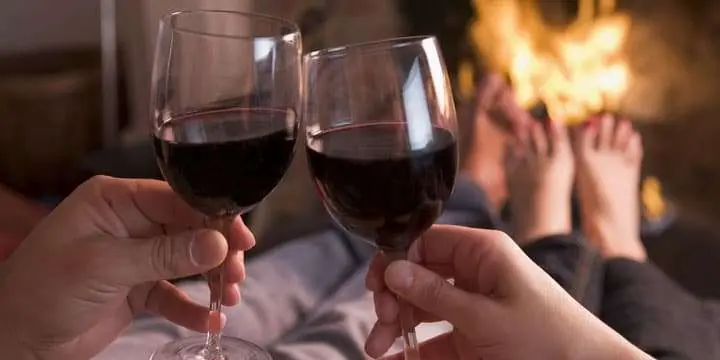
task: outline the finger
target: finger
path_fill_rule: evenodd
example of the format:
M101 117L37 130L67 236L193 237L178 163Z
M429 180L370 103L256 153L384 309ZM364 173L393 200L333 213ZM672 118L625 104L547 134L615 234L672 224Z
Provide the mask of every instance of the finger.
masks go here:
M367 289L373 292L380 292L385 289L384 280L384 273L386 268L389 263L388 259L382 252L378 252L374 257L368 270L366 278L366 285Z
M400 332L400 328L398 324L383 324L378 322L373 327L366 341L365 350L368 355L374 358L377 358L387 353L394 343Z
M247 251L255 246L256 240L254 235L244 222L240 216L236 216L229 225L225 233L227 237L229 248L233 250Z
M119 231L121 228L126 234L112 234L118 236L136 238L158 236L164 234L164 226L171 228L202 228L204 216L190 207L177 195L173 191L166 182L153 180L135 180L119 179L103 176L97 176L82 185L83 191L94 191L107 207L107 218L109 230ZM119 224L113 222L119 220ZM100 206L104 204L96 204Z
M176 324L194 331L201 332L206 332L209 328L209 315L207 307L194 303L188 296L175 286L166 281L159 281L155 286L148 294L145 304L146 310L159 315ZM223 319L223 325L226 322L225 315L222 315Z
M373 294L375 309L376 314L379 322L385 324L395 324L398 322L399 310L399 305L394 294L389 291L385 291Z
M448 321L459 328L470 329L475 327L472 315L478 312L482 312L484 308L490 306L490 302L481 297L474 297L470 294L453 286L440 277L426 269L406 261L397 261L390 264L386 273L385 280L388 287L396 294L415 306Z
M24 238L23 236L6 234L0 234L0 261L6 260L13 253L23 240Z
M605 114L600 117L599 122L599 134L597 148L600 149L610 149L612 144L615 131L615 122L614 117L608 114Z
M132 286L152 281L174 279L203 273L218 266L225 260L228 250L228 246L224 237L219 232L212 230L198 230L169 236L161 236L148 239L128 239L124 241L109 241L115 248L115 259L121 263L116 267L119 272L115 277L125 285Z
M422 265L434 271L442 270L441 276L454 279L464 285L472 282L475 287L472 291L481 294L489 294L496 290L500 280L512 275L519 260L524 259L522 253L513 240L500 231L474 229L463 227L440 225L434 225L420 239L413 244L411 251L417 251L419 260Z
M223 290L222 305L231 307L240 304L241 296L239 288L236 284L223 284Z
M245 271L244 252L240 251L230 251L225 263L224 268L225 273L224 276L224 282L231 284L235 284L244 282L246 274Z
M436 337L420 344L419 347L419 352L423 354L423 358L428 359L456 360L460 358L456 351L455 339L453 338L454 334L448 333ZM405 356L402 353L382 358L382 360L403 360Z

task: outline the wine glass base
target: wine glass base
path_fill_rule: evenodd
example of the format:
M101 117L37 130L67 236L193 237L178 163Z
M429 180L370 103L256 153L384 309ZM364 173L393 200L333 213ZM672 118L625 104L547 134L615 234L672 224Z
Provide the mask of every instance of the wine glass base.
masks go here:
M222 344L224 356L220 358L214 357L210 357L205 348L205 336L196 336L182 339L168 343L158 350L151 356L150 360L273 360L268 353L256 345L249 342L234 338L226 337L222 337Z

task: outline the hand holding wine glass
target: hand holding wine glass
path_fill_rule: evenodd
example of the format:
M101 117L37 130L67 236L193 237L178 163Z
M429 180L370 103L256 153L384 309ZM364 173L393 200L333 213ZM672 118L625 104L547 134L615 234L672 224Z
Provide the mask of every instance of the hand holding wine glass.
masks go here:
M287 21L263 15L221 11L190 11L171 14L163 18L158 41L153 80L152 103L152 133L158 163L168 183L189 205L206 215L207 225L223 232L234 219L250 210L266 197L279 183L292 160L298 127L297 116L300 104L301 54L301 38L297 26ZM153 360L185 360L264 359L270 357L253 345L238 339L221 338L221 300L225 273L221 267L207 274L210 290L211 327L206 337L185 339L166 345L153 356Z
M453 189L457 170L456 114L445 68L437 42L434 37L415 37L388 40L314 52L306 56L306 94L304 116L307 128L307 149L310 168L320 194L330 215L349 232L375 244L389 257L396 260L405 258L410 245L436 221ZM401 307L401 320L407 360L418 358L411 308Z
M0 263L0 358L17 360L34 359L74 360L91 358L122 334L137 316L147 312L161 316L174 323L196 331L208 331L208 310L192 300L168 280L195 275L213 268L222 262L231 248L237 251L246 250L254 245L254 237L239 218L231 224L225 236L205 228L203 215L193 209L180 199L165 182L153 180L136 180L95 177L79 187L38 224L12 255ZM232 289L243 274L242 262L229 261L226 292L237 301L237 288ZM226 297L226 304L233 305L233 299Z
M650 358L580 305L545 272L523 253L514 240L502 232L451 226L435 225L410 250L409 261L397 262L388 265L383 256L376 256L370 268L366 283L375 296L378 319L365 347L370 355L379 356L386 352L399 332L397 307L391 294L396 294L415 306L418 322L449 321L454 330L421 344L424 360L451 360L472 359L495 360L518 359L610 359L646 360ZM407 360L400 354L382 359L387 360ZM454 284L447 282L449 278L454 279Z

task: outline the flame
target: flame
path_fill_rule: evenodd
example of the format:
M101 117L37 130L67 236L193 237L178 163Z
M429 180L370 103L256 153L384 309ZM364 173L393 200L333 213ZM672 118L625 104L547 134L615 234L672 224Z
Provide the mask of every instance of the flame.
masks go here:
M623 14L610 12L615 2L607 0L601 1L600 10L605 15L595 16L593 2L583 1L578 19L566 29L559 31L550 27L544 23L536 2L525 0L473 0L478 15L470 30L473 42L492 68L510 77L517 103L528 109L540 103L545 104L551 119L571 123L583 121L591 114L603 111L618 111L631 80L628 64L622 51L631 23L630 18Z
M571 124L584 121L592 114L605 111L619 111L632 80L627 60L622 51L631 25L629 16L615 12L615 0L579 0L578 18L564 30L552 29L543 20L536 1L528 0L474 0L477 16L470 28L471 41L492 70L508 75L512 83L515 99L522 107L529 109L540 103L544 104L551 119ZM659 180L653 177L643 179L641 194L645 218L651 221L660 220L669 210L669 205L665 199ZM459 69L460 92L465 98L473 94L471 66L465 62Z

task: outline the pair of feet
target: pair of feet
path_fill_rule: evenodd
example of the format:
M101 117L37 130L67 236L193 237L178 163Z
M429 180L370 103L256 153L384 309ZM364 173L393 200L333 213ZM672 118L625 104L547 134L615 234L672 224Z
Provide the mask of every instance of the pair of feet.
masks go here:
M581 221L586 238L607 258L627 258L644 262L647 257L640 238L639 182L643 149L640 136L628 121L619 121L608 114L593 119L575 133L572 142L564 126L553 124L548 130L538 123L528 126L509 150L506 173L513 219L512 226L515 238L523 246L549 235L566 234L572 232L571 199L574 184L580 205Z

